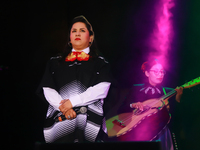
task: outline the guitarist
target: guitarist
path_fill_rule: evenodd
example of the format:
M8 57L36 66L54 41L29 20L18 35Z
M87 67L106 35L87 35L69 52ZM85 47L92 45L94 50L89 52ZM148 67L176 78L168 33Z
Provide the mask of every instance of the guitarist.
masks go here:
M142 102L146 101L146 100L154 98L158 98L160 97L170 90L173 90L170 88L166 88L161 85L164 78L166 72L165 71L163 66L161 62L158 61L158 59L154 59L143 63L141 68L148 80L145 84L140 84L134 85L126 97L124 103L120 108L119 113L123 113L128 111L132 111L134 109L139 109L142 111L144 106L143 106ZM163 150L174 150L172 141L171 134L168 128L166 127L159 136L156 140L161 140ZM183 88L181 87L177 87L176 90L177 92L176 97L176 101L180 103L181 96L183 92ZM169 104L168 100L165 100L165 104L169 111Z

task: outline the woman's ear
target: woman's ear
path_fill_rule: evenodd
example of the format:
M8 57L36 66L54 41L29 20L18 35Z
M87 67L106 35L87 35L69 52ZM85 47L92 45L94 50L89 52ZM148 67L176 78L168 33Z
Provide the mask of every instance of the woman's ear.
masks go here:
M149 72L147 71L145 71L145 74L148 78L149 76Z
M93 34L92 36L91 34L89 42L91 42L92 43L94 38Z

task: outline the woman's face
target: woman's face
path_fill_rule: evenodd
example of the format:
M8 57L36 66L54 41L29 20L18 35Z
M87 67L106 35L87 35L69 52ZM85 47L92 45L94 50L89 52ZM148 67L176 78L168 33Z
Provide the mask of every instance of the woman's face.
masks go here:
M145 75L148 77L149 81L150 84L154 86L156 86L158 84L162 83L165 73L165 72L162 65L160 64L155 64L154 67L153 65L149 71L145 71Z
M89 46L89 42L93 42L92 41L93 36L90 36L89 33L88 29L86 27L85 23L79 22L75 23L74 23L71 29L70 34L70 39L72 46L75 50L80 51L88 47Z

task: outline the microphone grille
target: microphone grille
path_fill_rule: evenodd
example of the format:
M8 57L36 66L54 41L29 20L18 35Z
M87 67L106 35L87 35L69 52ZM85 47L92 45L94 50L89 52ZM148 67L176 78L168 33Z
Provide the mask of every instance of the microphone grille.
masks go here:
M87 108L85 107L81 107L79 111L83 114L87 112Z

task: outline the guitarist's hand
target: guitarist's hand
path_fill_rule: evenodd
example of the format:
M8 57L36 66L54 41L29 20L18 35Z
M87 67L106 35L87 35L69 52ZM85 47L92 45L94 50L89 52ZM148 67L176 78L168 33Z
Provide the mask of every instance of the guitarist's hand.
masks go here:
M180 103L181 97L183 93L183 87L178 87L175 89L177 92L176 97L176 101Z
M142 103L140 102L136 102L138 103L133 103L129 106L132 108L135 108L140 110L143 111L143 107L144 107Z

